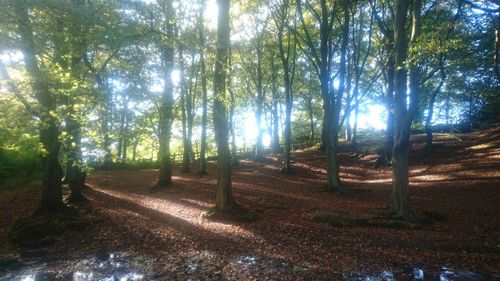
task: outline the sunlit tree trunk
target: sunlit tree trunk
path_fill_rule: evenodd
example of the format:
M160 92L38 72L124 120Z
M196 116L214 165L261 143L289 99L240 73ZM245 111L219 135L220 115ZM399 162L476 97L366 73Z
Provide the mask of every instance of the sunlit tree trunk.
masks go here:
M213 116L215 136L217 145L218 160L217 163L217 179L216 202L216 209L218 212L227 213L233 212L236 206L232 194L231 171L231 164L228 141L228 127L227 122L225 100L227 64L228 60L228 50L230 45L229 36L230 31L229 24L229 10L230 4L229 0L217 0L218 12L217 38L216 49L215 69L214 76L214 95Z
M61 180L62 176L62 169L58 159L60 147L59 136L59 128L56 110L56 98L54 93L50 89L48 85L48 78L39 68L36 55L36 50L33 36L33 32L28 11L26 6L26 2L21 1L14 3L15 7L16 19L19 30L20 39L22 43L21 47L23 52L25 69L29 74L33 81L32 86L32 90L39 105L40 139L43 149L43 167L42 190L42 198L38 210L41 212L55 212L63 210L65 207L62 200Z

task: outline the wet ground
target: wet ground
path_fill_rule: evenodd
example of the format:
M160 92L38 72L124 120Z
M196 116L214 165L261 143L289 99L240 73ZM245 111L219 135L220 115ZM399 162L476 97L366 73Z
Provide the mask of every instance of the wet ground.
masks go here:
M141 255L137 256L132 256L126 253L104 253L90 257L43 258L22 258L9 266L0 268L0 280L25 281L58 280L91 281L95 280L104 281L169 280L290 280L290 276L295 276L299 279L313 280L308 277L323 275L319 272L315 272L314 268L256 256L236 256L229 260L223 260L206 252L202 252L187 258L181 258L173 256L154 257ZM375 281L410 280L469 281L480 281L499 280L494 277L465 270L455 270L451 268L442 267L439 272L428 272L423 268L415 267L395 272L388 271L376 272L340 272L323 277L330 280ZM170 270L161 270L160 267L166 267Z

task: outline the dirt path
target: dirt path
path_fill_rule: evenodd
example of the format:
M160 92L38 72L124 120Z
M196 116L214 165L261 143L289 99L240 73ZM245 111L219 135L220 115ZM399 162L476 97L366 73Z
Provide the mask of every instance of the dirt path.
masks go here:
M324 156L313 150L295 152L294 158L295 174L281 175L279 160L269 157L266 165L243 161L233 170L234 194L241 205L256 212L259 218L252 223L225 223L208 221L201 217L214 203L214 164L209 165L209 176L201 177L191 174L181 175L178 170L174 171L174 184L170 189L152 194L147 191L156 181L157 170L127 171L101 171L93 173L88 182L91 188L84 193L91 201L92 208L86 215L92 218L93 223L82 231L71 231L63 234L44 256L54 258L44 265L35 259L30 270L48 272L48 278L66 278L70 276L77 280L90 280L114 276L127 279L234 280L258 279L305 280L357 280L370 276L384 280L410 280L423 274L430 276L464 275L470 279L487 280L500 275L500 191L500 138L497 130L460 136L438 135L434 151L430 155L422 150L422 136L415 139L411 160L411 205L419 212L431 213L444 219L417 229L361 226L337 227L314 221L315 216L332 214L360 218L376 216L388 203L392 170L372 168L375 156L371 154L360 155L346 148L340 155L341 176L349 191L343 194L332 194L324 190ZM38 195L32 188L19 191L2 192L0 207L2 212L0 237L2 242L0 249L7 253L17 251L7 240L7 230L12 221L32 211ZM491 276L472 275L464 270L487 273ZM6 279L14 277L12 271L3 271Z

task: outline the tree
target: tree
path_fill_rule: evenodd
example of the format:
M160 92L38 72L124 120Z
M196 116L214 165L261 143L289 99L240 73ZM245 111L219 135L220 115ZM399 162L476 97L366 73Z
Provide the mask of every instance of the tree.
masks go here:
M279 54L280 59L282 64L285 93L285 123L284 146L284 157L283 166L281 170L284 173L289 173L292 171L291 162L291 142L292 138L291 117L293 102L292 89L295 72L296 46L296 41L290 29L295 28L295 24L291 19L292 19L290 2L288 0L279 1L275 14L275 24L277 25Z
M170 150L171 129L173 118L173 89L174 91L173 82L171 76L174 69L174 57L175 15L171 0L164 0L164 10L162 10L165 16L165 37L161 36L158 41L158 47L161 55L163 70L163 76L164 86L160 102L159 115L159 179L157 185L159 188L167 186L172 183L172 164Z
M410 104L408 109L406 100L407 94L407 65L408 43L406 31L406 27L408 8L408 0L397 0L395 4L394 37L394 62L395 66L394 95L394 141L392 153L393 175L393 179L391 199L391 210L394 216L407 219L412 216L410 208L408 185L408 168L410 128L417 105L418 99L418 91L410 91ZM413 26L411 42L415 42L418 32L420 18L421 0L415 0L413 6ZM410 89L416 89L415 85L410 84ZM414 83L414 77L411 77L409 83Z
M41 70L38 65L36 45L34 39L33 30L28 11L28 3L15 1L14 6L15 17L21 42L21 49L24 56L25 68L33 81L32 88L33 93L38 103L39 116L40 120L40 141L43 147L43 164L42 196L38 211L43 212L55 212L63 210L65 207L62 201L62 192L61 187L62 169L58 158L61 145L59 141L59 123L56 112L57 103L55 94L49 87L46 73Z
M206 159L207 137L206 133L207 127L207 107L208 103L207 92L207 87L205 55L205 32L203 18L203 11L205 7L205 1L202 1L198 15L198 26L199 46L201 79L202 99L202 107L201 130L200 153L200 159L199 174L203 175L207 174L206 167Z
M213 118L217 147L217 180L216 203L215 207L217 212L226 213L230 213L234 211L236 206L232 193L231 172L231 164L228 140L228 130L225 101L226 91L226 77L230 34L229 23L229 14L230 0L217 0L217 4L219 9L217 25L217 35L215 69L213 82L214 92Z
M335 121L336 109L340 109L341 96L336 97L334 93L333 81L332 76L331 77L333 41L329 39L332 37L333 30L332 26L335 21L336 12L336 4L329 8L326 0L320 0L320 12L316 11L311 5L306 3L306 7L317 21L320 27L319 34L319 48L314 40L304 17L303 4L300 0L296 0L297 10L301 23L304 35L297 32L296 33L307 46L298 45L314 67L320 81L320 85L323 101L323 111L324 113L322 145L325 146L327 157L327 188L330 190L341 189L339 173L339 166L337 157L338 131L337 124ZM338 94L342 93L339 90Z

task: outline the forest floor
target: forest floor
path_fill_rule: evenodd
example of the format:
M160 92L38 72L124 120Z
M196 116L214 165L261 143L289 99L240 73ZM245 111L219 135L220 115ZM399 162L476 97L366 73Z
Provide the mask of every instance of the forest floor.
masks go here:
M347 192L335 193L325 191L325 157L314 148L293 153L295 173L288 175L280 173L281 161L270 155L264 165L243 159L233 171L233 192L237 203L258 215L256 220L249 222L211 221L202 217L215 202L215 164L209 163L209 176L200 177L196 173L182 174L175 168L172 187L156 193L148 193L149 188L155 184L158 170L122 171L99 171L92 173L88 180L89 188L84 193L90 200L89 205L79 208L80 215L70 220L72 224L52 240L44 238L38 245L19 247L10 242L10 233L19 219L34 213L40 194L39 187L0 191L0 280L293 280L498 280L500 272L500 129L466 134L436 134L434 150L430 153L423 150L424 135L413 136L410 164L411 188L411 205L417 214L433 218L424 224L387 223L379 218L390 198L391 168L372 168L378 155L344 146L340 154L341 176ZM372 145L364 142L360 148Z

